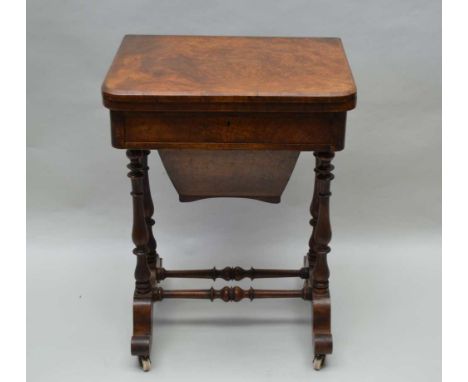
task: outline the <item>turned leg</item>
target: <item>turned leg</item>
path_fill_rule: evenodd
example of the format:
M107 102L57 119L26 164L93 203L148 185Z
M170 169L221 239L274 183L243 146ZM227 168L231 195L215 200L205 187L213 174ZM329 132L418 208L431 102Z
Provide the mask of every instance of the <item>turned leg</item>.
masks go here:
M130 160L128 167L130 171L128 174L131 180L132 185L133 213L133 220L132 239L135 245L133 252L137 258L137 263L135 271L135 287L133 307L133 335L131 341L131 354L139 357L140 363L145 371L149 370L150 363L149 359L152 335L152 293L151 272L147 262L151 252L149 244L150 238L146 217L145 208L145 160L148 152L140 150L128 150L127 155Z
M149 171L148 162L148 156L151 152L148 150L143 151L142 161L144 176L143 180L144 186L144 207L145 219L148 229L148 243L149 253L147 257L148 265L152 273L152 283L155 287L156 279L156 268L160 266L160 259L156 249L157 248L157 244L153 234L153 226L155 222L153 218L154 210L154 206L151 194L149 180L148 169Z
M331 229L329 209L329 200L331 195L330 188L330 184L333 177L332 171L334 167L331 163L335 153L329 152L320 152L316 154L316 171L315 193L316 203L315 207L311 209L313 214L313 231L311 242L311 256L308 257L314 260L311 270L311 276L309 280L312 288L313 339L314 355L315 353L314 366L317 370L322 367L326 354L332 354L331 315L331 310L329 290L329 268L327 262L327 255L330 251L329 243L331 239Z
M312 227L312 233L309 242L309 249L307 254L309 267L313 268L316 259L313 251L314 243L314 236L313 232L315 228L317 222L319 205L318 194L318 179L317 174L318 176L317 169L320 164L320 160L318 154L314 152L315 160L315 170L314 168L315 175L313 195L312 201L310 207L310 213L312 217L309 223Z

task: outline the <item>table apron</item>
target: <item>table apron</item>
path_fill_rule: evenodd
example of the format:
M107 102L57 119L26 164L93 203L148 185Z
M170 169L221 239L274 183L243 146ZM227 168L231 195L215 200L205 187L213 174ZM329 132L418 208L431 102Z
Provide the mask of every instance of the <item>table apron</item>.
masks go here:
M346 117L346 112L290 113L232 113L224 112L220 113L192 112L179 113L167 112L151 112L119 111L111 110L112 145L117 148L152 149L168 148L213 149L267 149L313 151L321 150L326 151L338 151L344 148Z

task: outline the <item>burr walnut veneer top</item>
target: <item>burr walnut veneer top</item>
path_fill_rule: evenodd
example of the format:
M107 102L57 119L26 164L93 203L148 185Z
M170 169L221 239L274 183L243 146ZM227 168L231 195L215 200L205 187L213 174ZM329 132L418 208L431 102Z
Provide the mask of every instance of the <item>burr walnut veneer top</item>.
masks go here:
M193 110L194 103L224 110L255 110L256 105L265 111L285 110L290 111L345 111L354 108L356 100L356 88L341 41L337 38L315 38L185 36L125 35L102 87L104 104L112 110L161 110L166 105L179 105L176 110L183 110L185 105L192 105L188 109Z

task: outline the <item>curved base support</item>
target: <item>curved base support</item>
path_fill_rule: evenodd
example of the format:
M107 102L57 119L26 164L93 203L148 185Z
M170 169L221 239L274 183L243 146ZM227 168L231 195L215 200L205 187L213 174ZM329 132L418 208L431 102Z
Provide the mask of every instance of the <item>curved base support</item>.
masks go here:
M131 341L131 354L137 356L149 357L152 343L152 296L150 293L148 296L134 297L133 308L133 335Z
M131 354L138 357L139 364L143 371L149 371L151 367L150 355L152 343L152 328L153 324L152 320L153 304L153 295L152 292L143 296L134 296L133 305L133 335L131 339ZM158 285L157 275L158 271L162 266L162 259L158 255L156 258L155 268L151 270L151 283L154 288Z
M313 330L313 346L315 356L320 355L331 354L333 350L331 328L331 309L330 296L328 290L322 291L312 290L312 314L313 322L312 326Z
M323 290L319 290L311 288L312 292L312 342L314 353L314 367L317 371L323 366L326 354L331 354L333 350L333 341L331 331L331 304L330 295L328 289ZM313 269L311 267L309 279L304 283L311 287L313 281L312 277ZM309 266L309 261L307 255L304 258L304 266Z

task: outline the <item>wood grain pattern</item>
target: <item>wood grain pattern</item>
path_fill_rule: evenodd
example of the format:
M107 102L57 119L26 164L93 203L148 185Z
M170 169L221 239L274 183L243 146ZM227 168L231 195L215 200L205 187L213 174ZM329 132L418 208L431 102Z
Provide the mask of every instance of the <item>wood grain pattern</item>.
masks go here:
M219 299L227 302L259 298L300 298L312 301L312 319L314 368L319 369L326 354L332 353L331 312L327 256L330 251L331 229L329 204L334 152L344 149L347 110L354 109L356 102L356 88L341 41L336 38L314 38L127 35L124 39L102 86L103 103L110 111L112 146L127 150L133 199L133 227L132 234L137 260L133 306L133 334L131 342L132 354L138 356L144 370L148 370L151 346L153 302L172 298ZM163 268L152 231L154 210L148 175L148 155L152 149L157 149L165 167L183 202L209 197L246 197L271 202L278 202L292 172L300 151L313 151L316 158L314 193L310 207L312 233L302 269L244 269L236 266L217 269L169 270ZM227 286L220 289L198 289L166 290L159 285L163 279L181 277L235 280L277 277L299 277L305 280L303 289L275 290L243 289L238 286Z
M185 202L214 197L237 197L254 199L272 203L279 203L282 194L288 182L299 155L298 151L268 151L224 150L220 151L210 150L172 150L160 149L159 153L164 166L175 188L179 194L180 201Z
M203 104L222 103L226 109L231 105L277 103L308 105L314 110L320 109L319 105L332 106L334 111L347 111L355 106L356 88L340 38L237 37L205 36L168 36L126 35L102 86L103 99L106 106L114 110L138 110L140 105L146 110L154 105L170 103Z
M135 148L156 149L167 148L200 149L245 149L304 150L338 151L343 149L344 145L346 118L346 113L191 113L122 112L121 112L112 111L111 123L114 148Z

